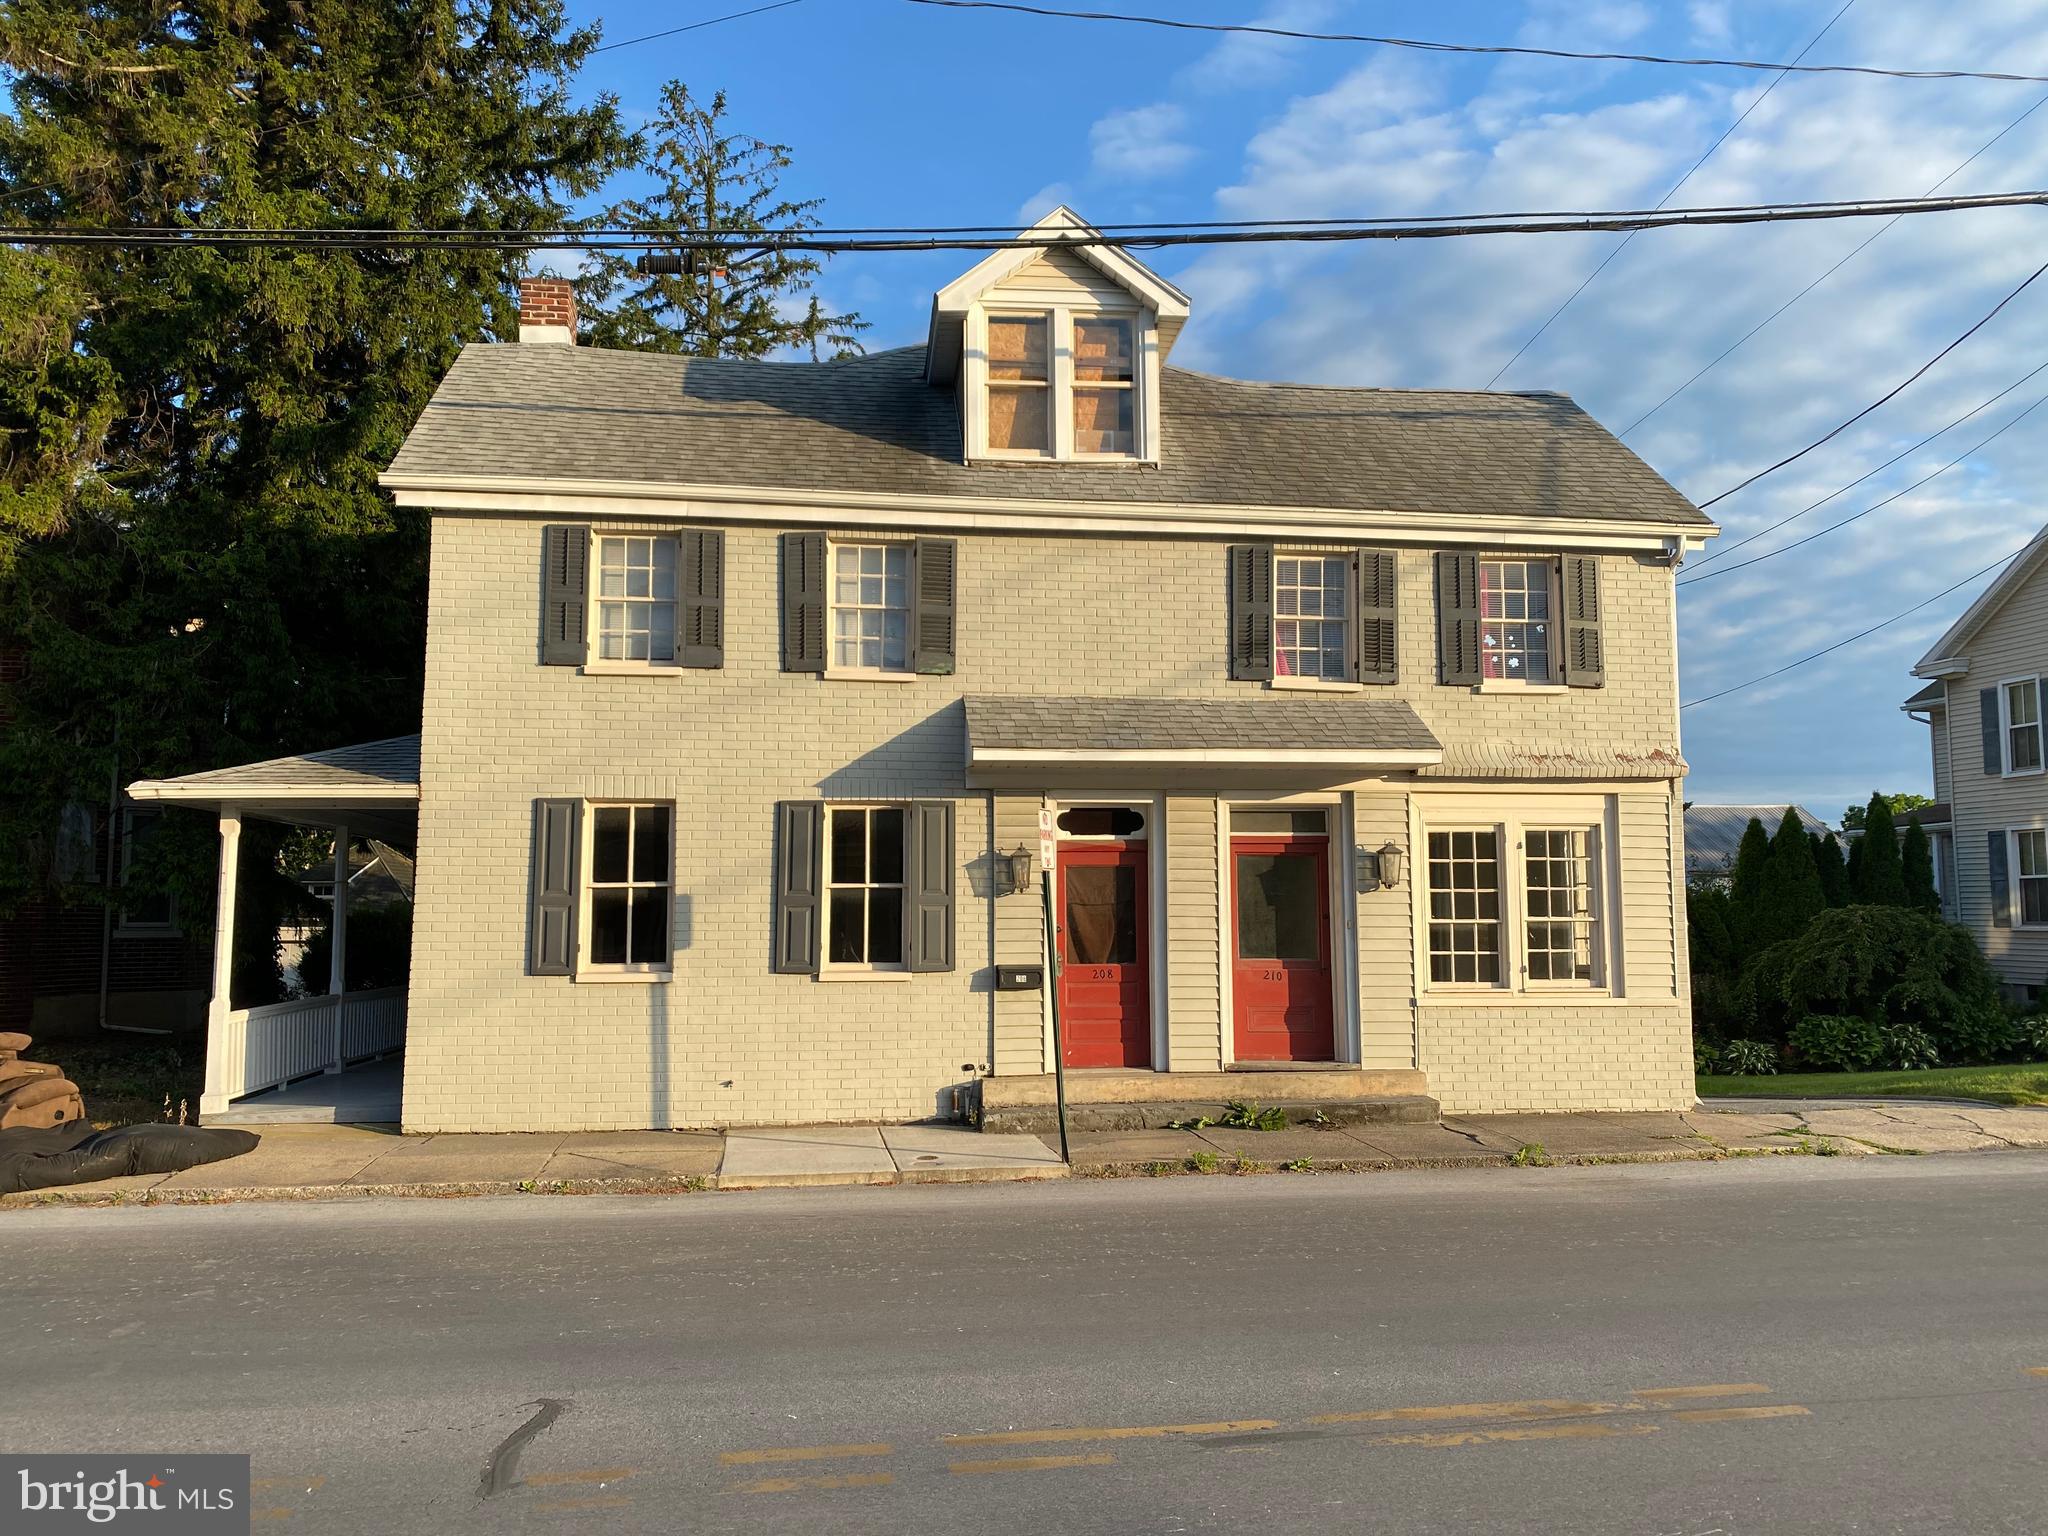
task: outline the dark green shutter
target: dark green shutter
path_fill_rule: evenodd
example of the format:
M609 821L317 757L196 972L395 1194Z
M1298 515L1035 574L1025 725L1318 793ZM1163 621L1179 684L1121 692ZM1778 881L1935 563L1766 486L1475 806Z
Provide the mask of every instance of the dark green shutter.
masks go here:
M1455 686L1478 686L1482 676L1480 656L1480 606L1477 556L1465 553L1445 551L1436 554L1437 619L1440 683Z
M1230 676L1239 680L1271 680L1273 673L1273 640L1272 549L1271 545L1232 545L1228 551Z
M1392 684L1398 681L1397 611L1398 603L1398 555L1391 550L1360 549L1356 552L1358 619L1358 642L1354 654L1355 679L1364 683Z
M1563 657L1564 682L1575 689L1604 686L1604 657L1598 556L1569 554L1562 557Z
M717 529L690 529L681 534L679 641L678 662L688 668L720 668L723 664L725 532Z
M949 971L955 969L954 869L955 865L954 804L950 801L920 801L911 803L906 858L906 958L912 972Z
M1980 690L1980 720L1984 773L1996 777L2004 772L2003 739L1998 691L1995 687Z
M588 527L580 525L552 525L543 528L544 556L543 605L541 631L541 662L546 665L582 666L587 658L587 570L590 536Z
M912 563L911 670L924 675L950 675L955 671L957 580L956 542L949 539L919 538L914 542Z
M779 973L814 974L818 965L821 913L819 884L822 876L823 803L815 801L787 801L778 803L776 844L774 855L773 970Z
M578 900L579 824L580 802L572 799L540 799L535 801L529 920L529 973L538 976L566 976L572 974L575 951L575 922Z
M2014 926L2008 858L2008 835L2002 828L1988 831L1988 863L1992 921L1995 927L2008 928Z
M782 536L782 629L783 667L784 671L822 673L826 668L827 646L827 543L823 533L787 533Z

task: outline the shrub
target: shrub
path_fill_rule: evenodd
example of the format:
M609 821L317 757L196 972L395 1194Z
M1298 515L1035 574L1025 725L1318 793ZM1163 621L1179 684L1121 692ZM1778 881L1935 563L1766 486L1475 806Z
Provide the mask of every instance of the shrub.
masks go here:
M1805 1063L1824 1071L1853 1072L1866 1070L1879 1063L1887 1044L1885 1026L1857 1016L1814 1014L1800 1020L1790 1032L1789 1043Z
M1900 1022L1884 1025L1884 1049L1876 1064L1884 1069L1909 1071L1929 1069L1941 1063L1934 1039L1917 1025Z
M1723 1054L1722 1069L1730 1075L1774 1075L1778 1069L1778 1052L1775 1046L1766 1042L1739 1039L1728 1042Z
M2026 1060L2048 1060L2048 1011L2039 1011L2023 1016L2015 1021L2015 1047Z
M1719 1071L1725 1048L1725 1042L1696 1033L1693 1044L1694 1067L1696 1076L1710 1076Z

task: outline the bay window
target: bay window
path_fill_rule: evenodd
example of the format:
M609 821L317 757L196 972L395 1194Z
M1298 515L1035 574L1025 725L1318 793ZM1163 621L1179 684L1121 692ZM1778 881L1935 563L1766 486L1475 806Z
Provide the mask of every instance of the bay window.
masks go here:
M1421 940L1428 958L1428 988L1440 991L1522 992L1603 990L1610 987L1604 805L1584 797L1568 805L1525 812L1518 808L1473 821L1447 808L1439 815L1425 809L1425 868L1418 872Z

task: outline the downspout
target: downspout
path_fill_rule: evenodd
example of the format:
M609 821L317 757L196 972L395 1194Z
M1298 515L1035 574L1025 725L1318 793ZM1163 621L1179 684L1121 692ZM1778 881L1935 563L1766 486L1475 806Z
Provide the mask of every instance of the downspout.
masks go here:
M117 719L114 730L114 752L110 774L107 827L106 881L107 902L103 903L97 1006L97 1021L100 1031L110 1030L109 1009L113 901L116 885L116 863L121 840L119 794L120 772L120 727Z

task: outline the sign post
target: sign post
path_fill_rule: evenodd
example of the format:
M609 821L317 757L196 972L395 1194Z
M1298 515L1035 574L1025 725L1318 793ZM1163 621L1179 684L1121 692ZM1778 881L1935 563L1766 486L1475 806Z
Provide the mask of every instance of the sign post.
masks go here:
M1053 807L1042 802L1039 811L1039 860L1045 933L1054 1072L1060 1151L1063 1163L1071 1164L1064 1076L1064 1056L1059 1003L1059 979L1061 960L1055 917L1056 837Z

